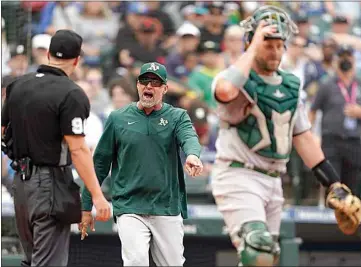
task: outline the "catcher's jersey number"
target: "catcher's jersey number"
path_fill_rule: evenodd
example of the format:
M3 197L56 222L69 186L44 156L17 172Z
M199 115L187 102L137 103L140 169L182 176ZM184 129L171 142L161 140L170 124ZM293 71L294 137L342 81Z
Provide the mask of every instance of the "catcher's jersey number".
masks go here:
M85 118L84 120L79 117L74 117L71 122L72 126L72 132L75 134L86 134L86 125L87 121Z

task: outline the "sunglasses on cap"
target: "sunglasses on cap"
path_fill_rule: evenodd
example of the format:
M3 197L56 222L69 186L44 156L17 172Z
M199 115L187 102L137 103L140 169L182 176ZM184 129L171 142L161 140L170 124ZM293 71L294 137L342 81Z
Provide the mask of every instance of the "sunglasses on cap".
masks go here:
M152 87L159 87L164 84L164 82L158 79L144 78L138 80L140 84L145 85L143 86L147 86L150 82Z

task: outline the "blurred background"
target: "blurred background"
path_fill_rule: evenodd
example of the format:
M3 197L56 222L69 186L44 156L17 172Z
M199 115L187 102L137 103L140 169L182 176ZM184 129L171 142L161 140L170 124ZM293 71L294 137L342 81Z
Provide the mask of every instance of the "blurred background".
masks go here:
M357 77L361 79L361 2L342 2L224 1L155 1L137 2L115 1L102 2L60 1L56 2L42 1L1 1L2 37L2 102L6 96L5 87L16 77L36 70L39 65L47 62L47 52L51 37L59 29L72 29L84 38L83 49L84 55L78 68L71 78L86 92L91 104L91 112L88 122L87 144L94 150L101 135L105 121L110 112L138 99L136 80L141 64L154 60L165 65L169 75L169 89L165 102L187 110L192 120L203 147L202 157L205 167L201 177L197 179L186 178L188 190L190 219L185 222L186 240L186 265L226 265L235 264L236 260L220 215L216 209L210 191L211 170L215 155L215 141L217 137L218 123L215 113L216 105L211 93L211 84L215 75L232 64L244 51L244 31L238 24L260 6L269 4L285 8L299 27L299 34L290 39L280 67L297 75L303 83L302 98L307 108L311 107L319 87L335 74L338 46L346 44L352 46L356 60ZM351 266L361 266L360 237L343 237L338 231L331 211L324 207L324 193L310 172L303 164L297 154L293 151L287 174L282 177L285 197L284 228L285 247L295 247L281 263L290 266L306 265ZM12 195L11 188L13 173L6 156L2 155L2 255L10 265L18 260L21 253L13 222ZM71 262L76 265L89 264L89 260L103 259L106 252L109 265L121 263L120 258L119 243L110 222L98 236L96 242L90 237L89 245L79 244L77 237L72 244ZM321 113L317 112L313 130L321 142ZM109 178L102 187L109 200ZM352 189L360 195L361 183L357 183ZM81 181L74 170L75 179L82 185ZM209 245L200 249L205 243Z

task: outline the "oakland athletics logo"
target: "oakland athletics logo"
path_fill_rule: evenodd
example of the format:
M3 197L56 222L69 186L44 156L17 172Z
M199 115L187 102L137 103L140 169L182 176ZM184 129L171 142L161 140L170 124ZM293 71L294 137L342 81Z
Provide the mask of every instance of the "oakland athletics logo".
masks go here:
M159 68L159 66L154 63L151 63L151 66L146 70L150 70L157 71Z
M159 125L166 126L168 123L168 121L162 118L161 117L159 124Z

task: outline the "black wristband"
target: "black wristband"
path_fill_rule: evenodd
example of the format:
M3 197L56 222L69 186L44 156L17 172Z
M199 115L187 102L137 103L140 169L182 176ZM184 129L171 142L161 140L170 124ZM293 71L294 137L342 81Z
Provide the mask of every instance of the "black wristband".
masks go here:
M324 159L324 160L312 168L313 173L321 184L327 188L332 184L336 182L340 182L340 178L339 176L331 164L327 159Z

